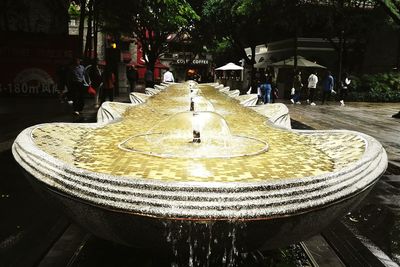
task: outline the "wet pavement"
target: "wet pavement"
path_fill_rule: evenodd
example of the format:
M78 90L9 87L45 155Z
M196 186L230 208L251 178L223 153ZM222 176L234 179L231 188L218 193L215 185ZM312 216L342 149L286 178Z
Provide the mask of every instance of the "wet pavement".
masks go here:
M73 122L72 109L67 103L62 103L56 98L20 98L0 98L0 162L1 166L0 185L0 266L172 266L162 258L144 251L136 250L97 238L67 220L61 212L53 207L32 189L12 157L10 148L15 138L21 130L32 125L49 122ZM350 103L343 108L334 103L326 106L288 105L294 128L313 129L347 129L359 131L373 136L381 142L387 150L390 162L388 170L357 210L348 214L323 233L299 244L277 251L271 251L250 255L247 266L398 266L400 262L400 170L400 120L390 117L400 110L400 103L386 104L360 103ZM85 122L95 122L97 108L93 99L89 98L82 116ZM127 94L117 97L115 101L128 102Z
M377 258L386 266L398 266L400 262L400 120L391 116L400 110L400 103L348 103L344 106L340 106L337 102L331 102L327 105L310 106L305 104L299 105L287 104L291 118L295 121L294 126L305 129L344 129L362 132L372 136L381 142L388 154L389 164L387 171L381 178L370 193L364 200L357 209L346 215L340 222Z

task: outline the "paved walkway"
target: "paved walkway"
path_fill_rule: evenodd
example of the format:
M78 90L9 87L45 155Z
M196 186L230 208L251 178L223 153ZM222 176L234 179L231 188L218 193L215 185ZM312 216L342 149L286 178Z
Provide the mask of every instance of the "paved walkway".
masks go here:
M400 103L376 103L354 102L346 103L346 106L342 107L336 102L331 102L327 105L322 105L312 106L304 104L289 104L289 102L285 102L289 109L289 113L291 118L316 129L344 129L362 132L376 138L386 149L390 162L395 165L400 166L400 120L390 117L400 110Z
M293 125L303 127L300 123L305 124L304 128L311 127L315 129L344 129L362 132L376 138L386 149L390 163L388 169L378 182L370 193L356 209L349 213L322 233L335 248L346 262L346 266L399 266L400 262L399 230L400 220L400 205L398 199L400 192L400 177L399 172L400 168L400 120L390 117L400 110L400 103L348 103L343 107L339 106L337 102L331 102L327 105L312 106L304 104L299 105L285 102L288 107L291 118L298 122Z

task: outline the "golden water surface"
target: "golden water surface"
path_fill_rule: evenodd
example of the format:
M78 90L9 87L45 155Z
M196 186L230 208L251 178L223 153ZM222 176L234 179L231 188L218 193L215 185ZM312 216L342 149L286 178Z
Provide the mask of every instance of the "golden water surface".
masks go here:
M152 97L145 103L127 108L121 120L102 126L94 124L50 124L40 126L34 130L32 134L35 144L41 149L54 157L80 168L94 172L145 179L153 179L167 181L255 182L270 179L296 178L317 175L329 172L360 159L365 147L363 141L355 135L347 133L339 133L314 136L309 136L276 128L268 124L265 117L248 108L241 106L239 102L219 92L210 86L201 86L201 94L213 104L215 111L223 116L227 122L233 135L238 135L256 138L268 143L269 151L258 155L229 158L203 158L199 159L183 158L162 158L120 149L118 145L132 136L147 133L153 126L179 111L187 111L189 107L189 91L186 84L174 85ZM116 102L115 109L119 108Z

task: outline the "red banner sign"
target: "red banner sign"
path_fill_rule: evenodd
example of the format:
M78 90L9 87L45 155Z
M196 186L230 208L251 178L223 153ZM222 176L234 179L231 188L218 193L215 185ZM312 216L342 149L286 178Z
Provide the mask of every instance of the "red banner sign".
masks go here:
M0 76L0 95L52 95L57 93L58 89L58 71L61 67L70 63L78 45L76 36L57 36L37 34L19 33L17 34L2 34L2 39L0 42L0 55L2 67L2 72Z

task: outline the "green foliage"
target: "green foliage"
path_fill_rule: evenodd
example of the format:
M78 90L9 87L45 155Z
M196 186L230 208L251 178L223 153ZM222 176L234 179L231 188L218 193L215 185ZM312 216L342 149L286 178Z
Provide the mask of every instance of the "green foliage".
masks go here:
M156 61L159 56L165 49L167 45L167 39L170 34L177 34L187 31L199 17L186 0L140 0L136 1L114 0L103 0L105 5L102 15L104 22L103 31L110 33L117 37L122 34L126 36L130 36L135 38L142 44L142 48L145 55L146 66L152 70Z
M400 23L400 1L398 0L375 0L382 5L393 19L398 23Z
M388 72L390 73L368 74L364 75L359 78L355 77L351 77L352 83L350 89L350 98L353 100L360 101L383 102L395 102L400 101L400 72Z
M232 45L232 40L228 38L223 38L222 40L216 43L216 46L215 51L218 53L222 53L232 48L233 44Z
M69 15L74 18L79 17L80 13L80 6L73 1L72 1L69 6L68 11Z

